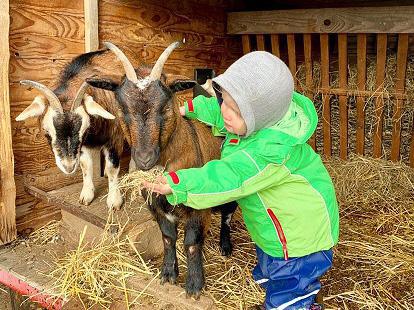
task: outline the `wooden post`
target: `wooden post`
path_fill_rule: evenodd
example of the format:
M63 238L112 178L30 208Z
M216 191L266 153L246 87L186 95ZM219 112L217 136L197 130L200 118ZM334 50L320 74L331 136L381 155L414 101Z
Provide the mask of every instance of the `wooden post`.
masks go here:
M304 48L304 57L306 77L305 83L306 85L305 95L312 99L313 101L314 96L313 81L312 77L313 73L312 55L311 34L304 34L303 38ZM316 149L316 129L315 132L309 140L308 142L315 151Z
M376 92L381 93L383 92L384 88L385 71L386 63L387 36L388 34L377 34L377 51L376 74ZM373 157L382 157L382 149L383 127L383 121L384 99L382 95L376 96L375 106L375 121L373 141Z
M330 94L322 94L322 112L323 118L322 122L323 134L323 154L328 158L330 158L332 154L331 145L331 115ZM329 41L328 34L320 34L321 63L321 86L326 89L330 89L329 74Z
M408 48L408 34L399 34L398 42L397 61L397 72L395 88L395 93L404 93L406 77L407 62ZM401 125L402 109L403 109L404 101L398 98L395 98L396 102L394 107L393 118L392 120L393 124L392 138L391 153L391 161L398 161L400 157Z
M243 54L246 54L250 52L251 50L251 46L250 42L249 35L245 34L247 35L242 35L242 42L243 50Z
M0 90L0 139L1 143L0 152L0 244L5 244L10 242L16 238L16 212L15 208L16 192L14 177L14 161L12 145L10 109L9 88L9 60L10 56L9 49L9 27L10 23L9 8L9 0L2 0L0 3Z
M84 15L85 23L84 27L85 35L85 52L89 52L97 50L99 46L98 13L98 0L84 0ZM92 155L94 164L93 169L93 174L95 178L102 176L103 174L102 172L103 162L100 151L93 151Z
M366 60L367 38L366 34L357 34L357 49L358 57L357 62L358 74L357 72L358 80L358 91L365 91L366 75ZM356 146L356 153L364 156L365 136L365 107L364 109L365 102L365 98L361 96L358 96L356 106L357 113Z
M98 0L84 0L84 7L85 29L85 52L88 52L96 50L99 48L99 44L98 21Z
M347 159L348 149L348 105L347 101L348 97L345 95L340 95L339 98L340 130L340 159ZM347 56L347 34L338 34L339 65L339 88L343 89L347 89L347 76L348 70L347 63L348 65Z

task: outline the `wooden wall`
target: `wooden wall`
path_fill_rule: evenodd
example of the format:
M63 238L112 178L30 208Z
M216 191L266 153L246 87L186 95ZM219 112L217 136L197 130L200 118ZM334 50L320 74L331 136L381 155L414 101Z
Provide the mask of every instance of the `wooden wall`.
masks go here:
M75 180L66 177L55 167L54 158L36 121L16 122L15 118L34 98L35 92L28 91L19 86L18 81L24 79L32 79L48 85L56 78L59 71L70 59L84 51L84 18L83 1L61 0L10 0L10 88L12 132L17 192L16 206L17 222L19 231L32 227L41 220L46 221L60 215L56 208L44 204L26 194L23 187L23 175L29 175L42 185L44 189L52 189ZM226 12L242 8L236 1L212 0L151 1L147 0L99 0L99 42L111 41L127 52L128 55L134 55L133 63L137 64L142 61L152 64L167 45L175 40L186 38L186 46L174 52L165 66L167 72L192 78L194 68L213 68L219 73L241 55L242 48L238 38L226 36L225 20Z

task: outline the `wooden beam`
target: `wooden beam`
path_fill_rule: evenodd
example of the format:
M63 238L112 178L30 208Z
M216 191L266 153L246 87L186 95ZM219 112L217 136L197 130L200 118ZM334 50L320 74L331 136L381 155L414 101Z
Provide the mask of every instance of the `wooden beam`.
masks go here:
M85 26L85 52L96 51L99 47L99 43L98 20L98 0L84 0L84 4Z
M290 10L239 12L228 13L227 34L263 34L286 33L412 33L414 28L414 6L397 6L395 7L376 7L342 8L308 9Z
M12 145L10 110L9 85L9 60L10 56L9 49L9 28L10 24L9 7L9 0L2 0L0 3L0 94L0 139L1 143L0 152L0 244L5 244L10 242L16 238L16 212L15 208L16 188L14 178L14 161Z

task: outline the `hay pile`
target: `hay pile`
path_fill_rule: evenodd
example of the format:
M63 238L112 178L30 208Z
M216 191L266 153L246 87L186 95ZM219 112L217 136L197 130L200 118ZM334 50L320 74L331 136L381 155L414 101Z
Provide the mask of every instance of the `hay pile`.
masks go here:
M367 98L365 104L365 155L372 155L373 136L375 127L379 119L375 116L375 105L376 97L381 96L384 101L384 106L383 151L385 160L389 158L390 153L392 130L392 120L396 99L392 96L395 92L396 73L397 65L397 59L395 54L389 54L387 58L384 83L379 89L376 86L376 58L371 56L367 57L367 68L365 89L372 92L372 96ZM414 57L408 57L405 85L405 92L408 98L404 105L401 119L402 123L401 134L401 154L403 162L408 163L409 155L409 147L411 139L414 111ZM299 90L308 94L310 90L313 95L313 100L318 112L319 119L322 120L322 96L320 91L321 85L321 66L319 61L313 61L313 83L310 89L306 88L305 79L306 74L304 64L299 65L296 76L298 82ZM332 147L334 155L339 155L339 103L338 96L332 94L331 99L331 113ZM356 149L356 96L350 95L348 100L349 136L349 150L354 153ZM348 89L357 92L357 68L355 63L348 64ZM333 61L330 65L329 75L330 85L331 88L339 88L339 75L337 62ZM320 151L323 145L322 135L321 120L317 130L317 146Z
M141 292L128 288L127 285L128 278L138 274L157 276L157 272L151 265L144 261L129 238L121 238L123 229L120 229L115 235L111 233L112 230L108 224L100 239L90 244L84 241L85 235L87 233L86 226L80 237L78 245L76 249L66 253L64 257L56 259L56 267L49 276L53 279L51 286L51 290L57 293L54 297L62 298L63 300L74 299L78 301L83 305L84 309L88 309L96 305L101 309L108 309L121 293L123 300L128 309L139 304L139 298L145 294L145 291Z
M325 280L325 284L329 297L325 299L328 305L343 308L364 309L382 309L386 308L403 309L414 309L414 175L414 171L409 167L401 164L355 156L348 161L332 160L326 162L327 167L333 177L340 205L341 225L340 243L335 252L336 259L333 270Z

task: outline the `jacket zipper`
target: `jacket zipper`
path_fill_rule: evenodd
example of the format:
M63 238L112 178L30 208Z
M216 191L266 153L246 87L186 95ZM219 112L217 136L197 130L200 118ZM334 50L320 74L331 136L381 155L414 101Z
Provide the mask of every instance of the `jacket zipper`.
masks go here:
M271 209L267 209L267 212L271 219L276 229L280 242L281 242L285 260L288 260L288 256L287 243L283 230L279 221Z

